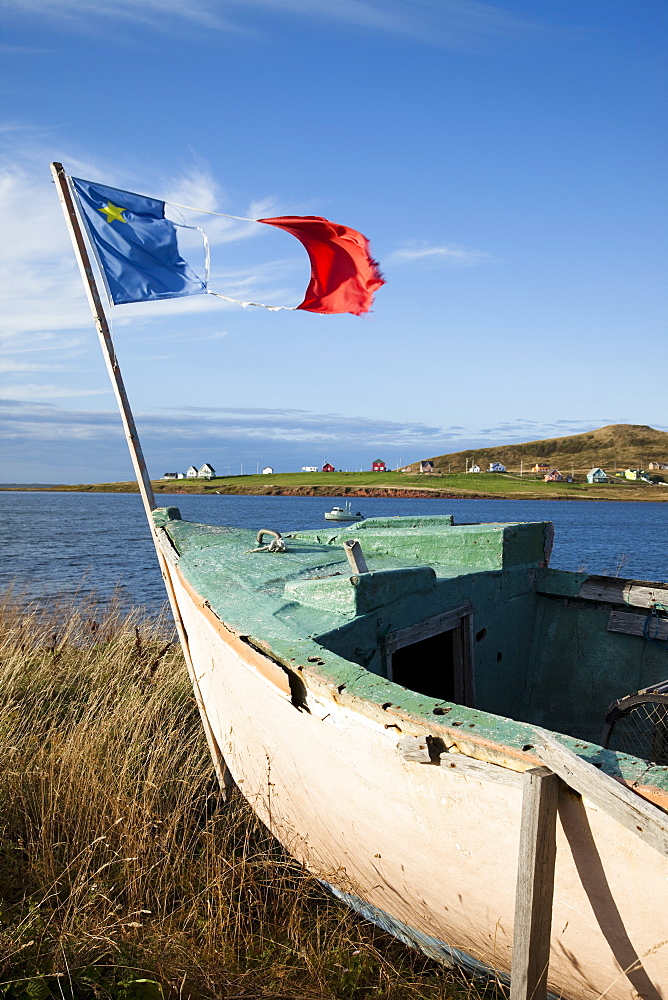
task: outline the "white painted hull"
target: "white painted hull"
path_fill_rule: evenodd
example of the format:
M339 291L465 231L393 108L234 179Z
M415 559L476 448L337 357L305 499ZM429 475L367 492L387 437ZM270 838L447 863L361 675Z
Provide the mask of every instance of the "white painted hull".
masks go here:
M317 876L422 933L447 943L494 969L510 972L522 792L513 772L506 773L510 784L465 776L452 769L407 762L396 749L402 734L339 704L335 688L307 694L309 713L293 705L284 671L221 624L172 570L173 584L210 730L240 790L288 851ZM570 1000L632 1000L663 1000L668 997L668 860L591 803L565 790L560 800L549 982L551 991Z

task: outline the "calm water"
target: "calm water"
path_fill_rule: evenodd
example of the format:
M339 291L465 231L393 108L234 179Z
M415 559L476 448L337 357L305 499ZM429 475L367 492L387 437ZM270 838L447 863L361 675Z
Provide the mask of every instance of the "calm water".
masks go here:
M36 492L0 492L0 540L3 555L0 585L17 584L29 597L45 601L77 594L88 595L94 592L100 605L107 603L116 587L120 587L124 603L158 610L164 602L164 591L140 498L135 494L91 494ZM454 514L455 523L514 520L552 520L556 534L551 566L656 581L668 581L668 503L548 501L379 499L353 499L354 506L367 516ZM161 504L178 506L186 520L254 529L269 528L284 531L325 526L323 514L338 500L334 498L254 497L178 495L161 495Z

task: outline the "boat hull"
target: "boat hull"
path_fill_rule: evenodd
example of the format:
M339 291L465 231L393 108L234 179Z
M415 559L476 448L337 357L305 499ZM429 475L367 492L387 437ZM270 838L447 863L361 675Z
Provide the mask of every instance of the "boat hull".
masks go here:
M287 850L317 877L331 885L342 898L361 901L369 914L387 915L389 925L404 926L418 943L422 939L444 943L443 958L510 973L522 792L521 774L495 766L491 780L406 760L398 750L403 735L396 725L383 725L339 702L336 687L310 689L307 676L297 699L285 670L224 625L174 568L171 575L175 598L183 621L196 682L210 732L242 794ZM604 993L609 1000L668 999L668 928L666 898L668 859L581 797L564 787L560 797L549 984L551 990L569 1000L593 1000Z

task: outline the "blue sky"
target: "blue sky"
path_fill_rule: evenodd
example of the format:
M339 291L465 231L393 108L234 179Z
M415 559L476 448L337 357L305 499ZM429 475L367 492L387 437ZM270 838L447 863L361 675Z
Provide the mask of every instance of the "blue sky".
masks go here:
M377 456L394 465L449 451L579 432L609 423L642 423L668 430L665 389L666 245L665 49L668 8L663 0L505 0L188 0L4 0L1 163L3 346L0 399L5 441L2 482L91 482L132 477L111 393L48 167L56 159L77 176L199 208L253 218L284 214L320 214L365 232L387 279L371 314L362 318L242 309L207 296L114 308L112 318L116 345L152 476L208 461L224 472L270 464L285 472L328 460L341 468L367 468ZM267 227L183 211L183 222L205 226L212 244L212 289L235 297L291 306L301 301L309 276L306 254L293 237ZM202 251L186 239L182 252L198 267Z

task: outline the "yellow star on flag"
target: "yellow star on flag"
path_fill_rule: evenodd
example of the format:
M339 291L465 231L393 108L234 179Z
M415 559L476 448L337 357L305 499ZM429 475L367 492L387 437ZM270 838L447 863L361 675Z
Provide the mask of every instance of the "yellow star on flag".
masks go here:
M116 221L127 223L127 221L123 216L124 209L108 201L106 206L97 210L106 215L106 221L109 223Z

